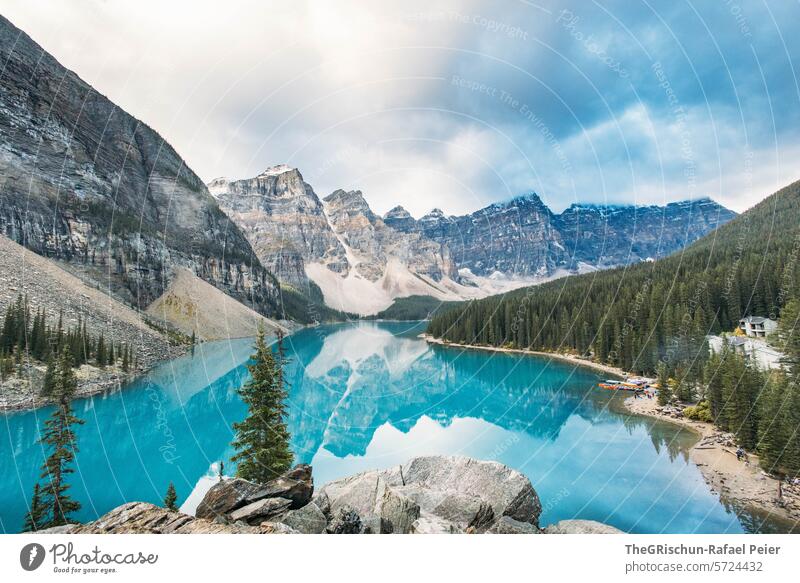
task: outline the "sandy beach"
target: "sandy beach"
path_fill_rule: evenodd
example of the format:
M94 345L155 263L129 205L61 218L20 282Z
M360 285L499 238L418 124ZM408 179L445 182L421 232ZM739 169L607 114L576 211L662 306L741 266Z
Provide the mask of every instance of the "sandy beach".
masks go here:
M690 458L698 467L709 486L725 500L753 509L772 518L794 523L794 527L800 527L800 487L783 484L782 493L782 503L778 502L778 481L761 471L756 454L748 454L748 463L736 459L736 445L725 444L727 435L712 424L674 416L661 410L656 399L636 398L632 396L624 400L625 408L632 413L658 419L689 429L698 435L698 440L689 451ZM450 347L529 355L556 359L597 370L614 377L625 377L627 373L618 368L593 362L573 355L487 346L476 346L448 342L423 334L419 336L429 343Z

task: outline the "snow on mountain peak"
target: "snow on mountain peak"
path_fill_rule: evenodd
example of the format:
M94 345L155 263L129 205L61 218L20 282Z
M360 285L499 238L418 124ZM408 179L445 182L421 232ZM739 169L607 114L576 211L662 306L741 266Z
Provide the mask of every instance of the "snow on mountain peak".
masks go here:
M296 169L291 167L286 164L279 164L268 168L259 175L259 177L276 176L288 172L295 170Z

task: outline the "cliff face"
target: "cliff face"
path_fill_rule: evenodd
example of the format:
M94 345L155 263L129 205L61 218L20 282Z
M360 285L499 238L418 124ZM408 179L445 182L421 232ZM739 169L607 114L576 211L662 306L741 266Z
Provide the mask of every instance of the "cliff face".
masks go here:
M555 224L560 232L569 255L574 257L574 263L583 262L599 267L622 265L666 256L696 240L735 217L735 213L707 198L695 200L671 203L664 207L654 206L639 207L622 206L573 205L555 217Z
M273 313L277 296L276 280L260 265L242 232L221 210L204 185L169 144L152 129L126 113L62 65L20 30L0 15L0 58L5 66L0 74L0 232L40 254L67 262L72 270L90 281L101 283L142 309L163 293L175 266L186 267L211 284L264 313Z
M372 211L360 191L337 190L321 201L299 171L282 164L268 169L254 178L232 181L220 177L207 185L224 210L246 234L262 263L270 268L282 281L302 290L308 287L309 279L319 286L329 306L354 313L374 313L389 306L395 297L417 293L458 299L452 290L436 289L436 281L457 279L457 271L446 246L426 238L418 231L403 232L388 225Z
M558 267L567 265L567 258L560 234L554 227L552 213L534 193L507 202L494 204L469 215L457 217L447 217L438 208L417 221L417 228L423 235L448 247L459 269L468 269L477 276L489 276L497 272L510 276L533 277L551 275Z
M209 184L209 188L225 211L244 230L260 260L283 281L302 285L306 284L305 262L317 261L325 263L331 270L340 273L347 270L348 264L343 247L329 225L321 202L311 186L305 183L299 171L284 165L280 165L268 169L255 178L232 181L218 179Z
M734 213L707 198L668 204L664 207L654 206L641 207L629 206L573 205L560 214L553 214L534 193L505 203L495 204L466 216L446 216L439 208L415 221L402 207L393 208L384 218L385 223L404 232L417 232L447 247L459 269L467 268L476 275L489 276L498 272L506 276L533 277L550 275L560 268L572 271L588 267L600 268L623 265L665 256L682 248L735 217Z
M451 260L448 248L425 237L420 232L404 232L387 225L383 219L373 213L360 191L349 191L338 190L324 199L327 215L335 232L357 257L354 266L358 273L371 281L375 281L384 276L390 261L397 261L414 273L426 276L435 281L439 281L447 277L453 279L457 278L455 266Z

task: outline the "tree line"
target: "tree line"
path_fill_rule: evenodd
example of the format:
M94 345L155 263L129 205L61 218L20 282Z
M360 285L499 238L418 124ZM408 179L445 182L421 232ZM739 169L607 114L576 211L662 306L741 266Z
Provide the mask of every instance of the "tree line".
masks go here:
M92 364L99 367L113 366L119 363L124 373L135 368L138 363L134 350L130 345L105 338L104 334L95 335L88 333L86 322L79 317L76 325L65 327L63 321L63 314L60 312L55 325L48 321L48 315L43 307L39 307L33 313L26 295L19 294L14 302L8 306L3 316L0 332L0 379L4 380L16 370L18 374L22 375L26 358L40 362L47 363L50 374L58 356L64 348L70 353L72 366L79 367L85 364ZM43 393L48 394L52 388L47 384L51 377L47 374Z

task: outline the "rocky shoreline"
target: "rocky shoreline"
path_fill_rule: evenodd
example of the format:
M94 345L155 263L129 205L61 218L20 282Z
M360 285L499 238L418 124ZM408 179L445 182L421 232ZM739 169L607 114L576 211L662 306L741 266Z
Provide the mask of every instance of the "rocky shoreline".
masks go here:
M614 527L588 520L565 520L543 528L539 522L543 505L527 477L503 464L458 456L422 456L388 469L368 471L326 484L315 493L311 466L299 464L280 477L265 484L257 484L238 478L224 478L208 491L193 516L141 502L133 502L120 506L95 521L82 525L69 525L39 532L65 534L139 533L189 534L194 533L307 534L542 534L622 533Z
M188 347L175 345L168 348L168 352L160 359L153 358L148 360L147 366L141 366L135 371L123 372L119 366L109 367L103 369L87 364L75 369L78 383L75 399L85 398L122 389L123 385L128 384L160 363L180 356L188 352ZM23 378L13 377L0 383L0 413L7 413L37 409L53 403L53 399L40 396L39 392L45 369L44 365L28 365Z
M686 419L677 408L668 406L660 407L655 399L638 399L630 397L623 402L629 412L650 417L686 428L698 435L698 440L689 451L689 457L699 469L707 484L725 501L733 502L736 506L750 508L770 519L787 522L795 530L800 522L800 487L782 482L780 491L782 499L778 499L779 481L760 469L758 458L755 454L748 454L747 462L738 460L735 453L737 448L732 435L719 430L714 424Z

